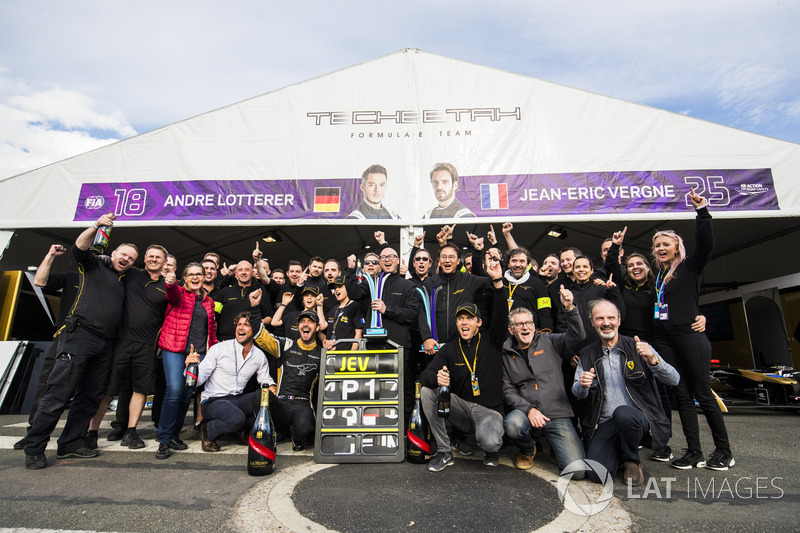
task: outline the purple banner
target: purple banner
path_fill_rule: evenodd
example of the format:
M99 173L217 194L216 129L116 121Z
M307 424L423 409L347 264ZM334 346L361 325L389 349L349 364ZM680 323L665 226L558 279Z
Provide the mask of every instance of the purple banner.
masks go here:
M462 186L457 197L479 217L500 216L574 215L618 213L653 213L671 211L690 211L692 207L686 195L693 186L697 193L705 197L715 210L741 211L746 210L779 210L779 206L770 169L749 169L745 170L708 170L634 171L478 176L462 176Z
M306 219L341 219L346 217L361 200L358 178L348 179L324 179L261 181L182 181L127 183L83 183L75 215L74 221L96 220L101 213L112 211L122 220L251 220Z

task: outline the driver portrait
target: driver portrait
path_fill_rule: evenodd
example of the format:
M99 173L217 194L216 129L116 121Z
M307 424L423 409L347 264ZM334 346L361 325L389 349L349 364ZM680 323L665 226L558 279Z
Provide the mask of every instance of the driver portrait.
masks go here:
M456 198L455 194L459 187L459 179L457 171L453 165L449 163L437 163L434 167L430 174L430 180L432 188L438 204L424 214L423 218L427 219L436 218L455 218L476 217L473 213Z
M398 219L399 217L382 204L386 191L388 183L387 171L382 165L371 165L362 174L360 188L363 195L363 200L345 219Z

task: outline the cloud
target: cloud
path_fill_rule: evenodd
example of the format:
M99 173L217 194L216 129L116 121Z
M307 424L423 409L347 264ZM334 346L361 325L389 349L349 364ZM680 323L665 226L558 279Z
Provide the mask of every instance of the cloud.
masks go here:
M23 81L12 76L7 69L0 69L0 180L5 178L115 142L119 139L135 135L136 131L119 110L102 110L103 106L88 95L76 90L67 90L57 86L46 89L33 90Z

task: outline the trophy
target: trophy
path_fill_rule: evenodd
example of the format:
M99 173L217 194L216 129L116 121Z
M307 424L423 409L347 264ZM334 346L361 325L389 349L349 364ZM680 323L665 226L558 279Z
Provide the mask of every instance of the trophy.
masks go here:
M438 294L442 288L441 286L432 288L430 298L423 288L417 287L416 290L420 295L424 306L426 319L430 329L433 340L438 343L438 336L436 330L436 322L435 317L436 305L436 301ZM419 351L424 352L424 346L421 346Z
M370 316L370 325L366 329L363 337L374 339L382 339L387 337L388 333L382 322L382 315L373 309ZM384 272L382 272L377 282L368 273L365 277L370 290L371 300L382 299L383 290L388 275Z

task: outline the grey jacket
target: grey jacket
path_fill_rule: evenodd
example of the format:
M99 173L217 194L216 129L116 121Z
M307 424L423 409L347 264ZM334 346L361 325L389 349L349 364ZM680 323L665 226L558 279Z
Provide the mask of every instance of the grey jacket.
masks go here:
M526 353L527 363L516 347L516 340L513 336L508 338L503 345L503 391L506 404L527 414L534 407L549 418L566 418L574 416L565 388L562 371L562 361L571 357L585 336L585 330L576 305L572 311L566 313L567 329L566 333L556 334L543 334L537 331Z

